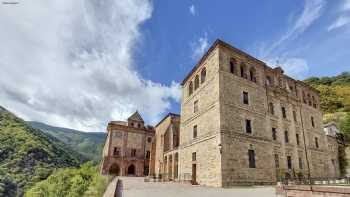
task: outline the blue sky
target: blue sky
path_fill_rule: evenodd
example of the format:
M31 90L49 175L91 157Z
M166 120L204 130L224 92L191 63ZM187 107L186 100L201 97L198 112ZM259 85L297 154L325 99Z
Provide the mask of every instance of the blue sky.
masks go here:
M168 112L180 113L180 83L211 44L219 38L248 53L266 62L273 67L278 61L287 74L298 79L304 79L311 76L331 76L350 70L350 51L348 46L350 42L350 0L266 0L232 1L226 0L219 3L207 0L153 0L103 0L99 1L71 0L47 0L28 1L20 0L18 5L0 5L0 24L3 28L0 34L0 69L2 70L0 78L0 104L27 120L35 120L58 126L68 127L88 131L104 131L108 120L123 120L136 110L140 111L147 123L155 124Z
M207 44L205 48L209 47L217 38L221 39L275 66L277 61L284 63L291 59L297 59L296 64L301 62L300 68L296 65L288 70L288 65L285 66L288 74L299 79L304 79L311 76L332 76L350 70L350 64L348 60L350 53L349 47L350 41L350 35L349 26L344 26L329 30L330 26L342 15L349 17L349 10L344 9L345 5L349 5L349 1L319 1L307 2L300 0L287 0L281 1L277 0L263 1L222 1L216 4L209 0L195 1L155 1L152 17L141 26L144 39L143 45L137 51L136 56L138 69L142 75L154 81L169 84L174 80L180 82L198 60L199 56L193 57L194 47L199 47L199 39L204 38ZM271 46L287 35L290 31L290 36L268 52ZM298 21L304 21L299 30L292 30ZM173 106L173 111L179 112L178 104Z

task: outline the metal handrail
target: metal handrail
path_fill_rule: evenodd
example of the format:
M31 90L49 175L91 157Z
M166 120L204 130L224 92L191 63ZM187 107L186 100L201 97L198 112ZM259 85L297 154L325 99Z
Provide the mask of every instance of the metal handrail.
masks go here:
M284 177L280 177L278 181L282 183L284 185L350 185L350 177L314 177L310 178L306 177L290 177L288 178Z

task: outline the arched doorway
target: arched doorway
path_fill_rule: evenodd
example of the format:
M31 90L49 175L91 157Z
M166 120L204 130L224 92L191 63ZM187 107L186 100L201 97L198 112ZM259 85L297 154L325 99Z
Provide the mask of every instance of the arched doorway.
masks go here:
M112 164L109 170L109 174L113 175L120 176L120 167L116 164Z
M127 170L128 174L129 175L135 175L135 167L132 163L128 168L128 172Z

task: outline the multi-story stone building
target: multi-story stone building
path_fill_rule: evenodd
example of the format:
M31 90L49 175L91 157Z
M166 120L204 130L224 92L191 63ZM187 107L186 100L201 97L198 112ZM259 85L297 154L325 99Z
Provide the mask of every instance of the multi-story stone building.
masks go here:
M151 152L152 143L155 131L154 131L153 127L145 126L142 118L138 112L136 112L128 118L127 122L121 121L112 121L108 124L107 131L108 132L106 141L103 150L103 154L101 166L101 174L111 174L123 176L144 176L149 174L149 168Z
M181 120L180 129L179 174L191 174L193 182L204 185L223 187L240 184L267 184L275 182L279 176L300 176L323 177L339 175L338 160L334 157L330 158L331 153L329 149L326 135L323 131L322 116L319 106L319 92L302 82L285 75L281 67L271 68L263 62L240 50L220 40L217 40L182 82Z
M323 130L322 113L319 108L319 92L303 83L286 75L280 67L272 68L268 66L263 62L236 48L218 39L182 82L181 116L170 113L153 128L144 126L144 122L137 112L130 117L127 122L113 121L108 124L108 134L103 153L103 159L101 170L103 174L132 175L140 176L147 175L150 167L150 174L155 174L169 180L190 180L195 184L222 187L243 184L268 184L275 183L279 177L334 177L339 176L338 145L336 136L327 136Z

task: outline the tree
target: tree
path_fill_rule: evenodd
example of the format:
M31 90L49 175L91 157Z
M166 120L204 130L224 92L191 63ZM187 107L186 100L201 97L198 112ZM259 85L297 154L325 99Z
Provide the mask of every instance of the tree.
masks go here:
M321 109L323 112L331 112L329 113L335 112L339 109L343 107L343 104L341 98L338 97L340 96L337 96L336 92L332 87L323 85L321 85L316 88L320 91L320 97L321 97L320 101Z
M350 113L347 113L345 117L345 118L340 121L340 130L342 134L343 132L346 141L349 142L350 140Z

